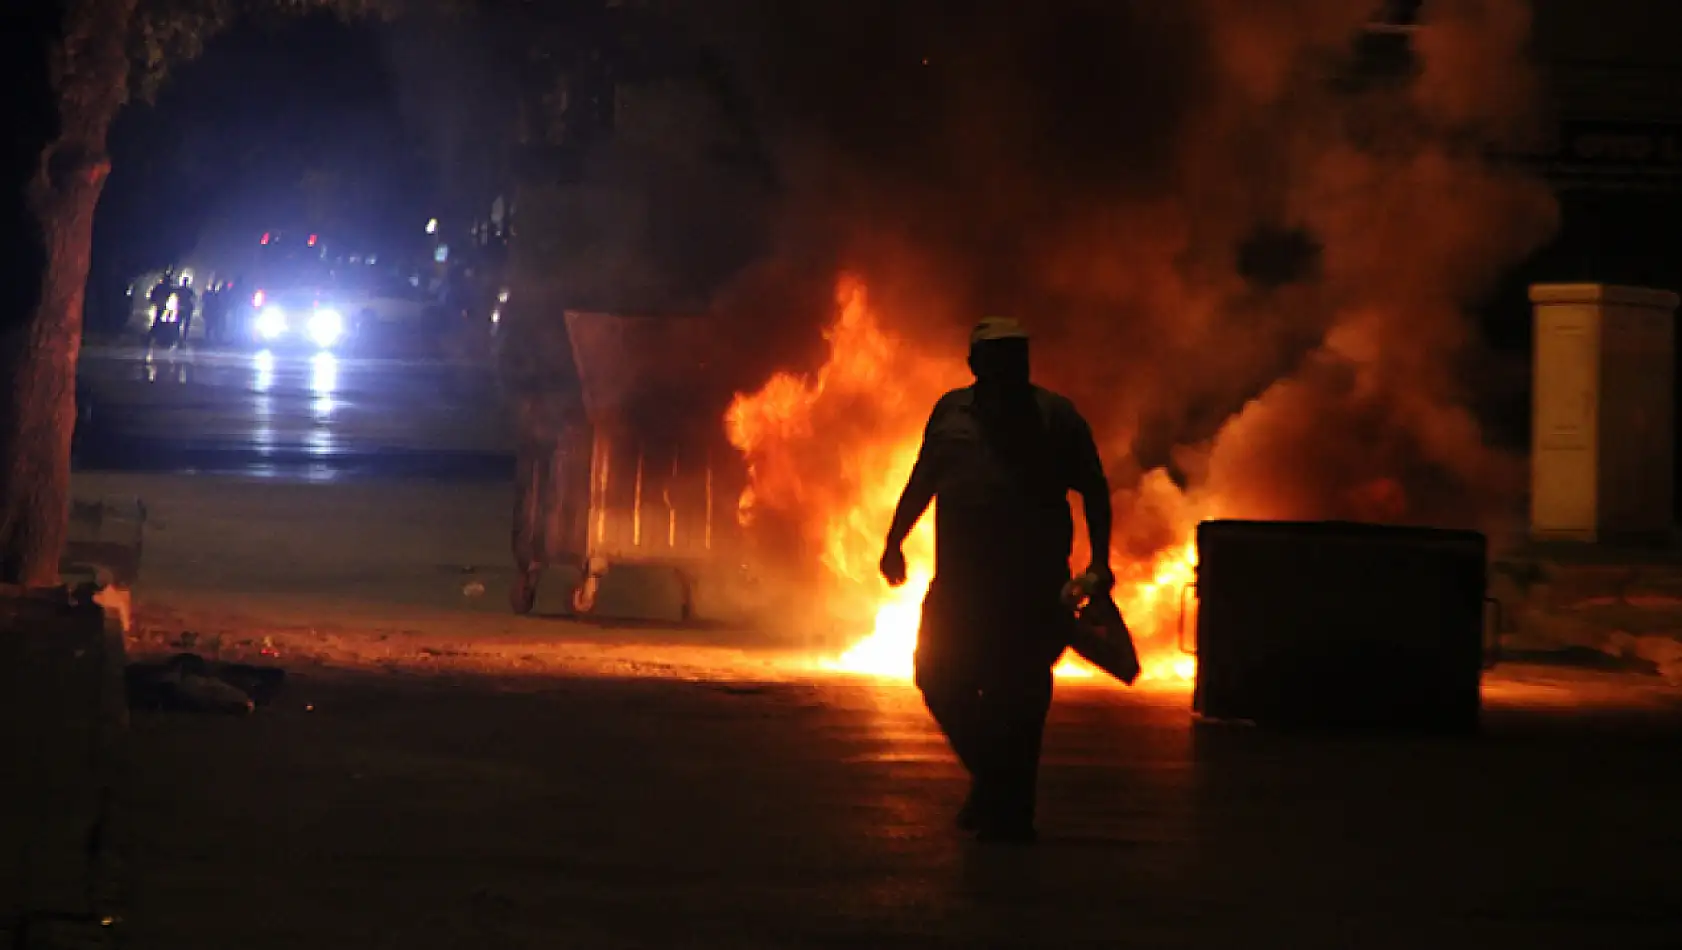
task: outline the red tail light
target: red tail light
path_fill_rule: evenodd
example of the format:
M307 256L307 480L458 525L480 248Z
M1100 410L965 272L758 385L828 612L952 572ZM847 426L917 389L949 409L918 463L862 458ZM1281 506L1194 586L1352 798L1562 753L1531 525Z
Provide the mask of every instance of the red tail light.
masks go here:
M317 241L317 235L311 234L308 239L308 246L312 247L316 245Z
M271 233L265 232L262 236L260 240L260 244L266 245L270 243L271 237Z

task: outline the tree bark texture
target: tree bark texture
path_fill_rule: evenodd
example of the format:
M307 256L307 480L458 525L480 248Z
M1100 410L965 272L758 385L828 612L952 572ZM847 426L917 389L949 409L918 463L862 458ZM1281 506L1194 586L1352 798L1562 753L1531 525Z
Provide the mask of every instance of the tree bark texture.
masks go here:
M12 286L5 292L0 358L0 384L6 400L0 407L0 582L36 587L56 586L69 502L70 446L75 417L75 382L94 215L109 168L106 146L108 128L125 100L129 64L126 47L136 0L37 0L28 13L9 15L7 44L23 54L8 67L19 74L11 89L25 100L14 105L28 115L12 155L13 183L23 186L5 199L17 203L9 216Z

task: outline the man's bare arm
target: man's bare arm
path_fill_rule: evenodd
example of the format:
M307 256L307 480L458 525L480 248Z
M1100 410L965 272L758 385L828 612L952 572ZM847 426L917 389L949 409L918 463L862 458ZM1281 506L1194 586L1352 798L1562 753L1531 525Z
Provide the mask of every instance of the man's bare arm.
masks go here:
M1106 587L1113 584L1114 578L1110 563L1110 556L1113 527L1113 512L1108 481L1089 425L1077 414L1074 418L1076 463L1073 488L1081 497L1091 551L1088 572L1097 575Z
M936 482L931 466L920 457L897 504L894 516L887 535L886 547L890 549L900 548L914 527L933 502Z
M929 424L925 431L924 441L906 486L902 492L889 528L880 565L881 574L891 586L898 587L907 580L907 567L903 552L904 541L934 500L938 480L937 473L929 452L929 432L933 430L935 416L931 415ZM939 412L938 404L935 413Z
M1091 549L1091 571L1106 579L1113 579L1110 563L1110 555L1113 525L1113 512L1106 479L1100 479L1098 483L1081 493Z

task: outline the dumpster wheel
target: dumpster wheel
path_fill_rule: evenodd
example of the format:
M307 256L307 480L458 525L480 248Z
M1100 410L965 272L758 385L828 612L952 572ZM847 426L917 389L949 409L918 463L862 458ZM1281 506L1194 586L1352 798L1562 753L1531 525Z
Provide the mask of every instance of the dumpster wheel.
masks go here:
M695 620L694 589L694 580L688 572L680 569L675 572L677 581L680 587L681 596L680 613L680 622L687 625Z
M591 613L595 609L600 580L599 575L589 574L582 581L571 593L571 605L575 614L584 615Z
M535 605L540 568L525 568L517 571L510 593L510 605L516 614L525 615L530 614Z

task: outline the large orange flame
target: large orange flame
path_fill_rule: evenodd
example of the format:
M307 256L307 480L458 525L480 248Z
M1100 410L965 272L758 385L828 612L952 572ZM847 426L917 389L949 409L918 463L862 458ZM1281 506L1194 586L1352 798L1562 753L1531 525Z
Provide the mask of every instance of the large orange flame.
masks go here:
M838 657L826 658L825 666L842 671L903 678L911 676L922 599L933 576L933 518L924 517L905 544L909 581L898 589L888 588L877 573L883 538L918 451L927 413L942 393L969 380L961 357L935 358L918 353L906 340L884 329L860 280L844 277L838 286L838 315L826 334L829 358L814 376L777 372L755 394L738 394L726 416L727 435L748 461L750 486L739 504L746 523L763 509L797 521L804 543L817 552L825 574L822 606L835 623L864 635ZM1119 563L1117 597L1139 646L1146 680L1183 681L1194 675L1195 661L1175 652L1171 632L1194 572L1194 547L1189 541L1143 562ZM1095 671L1071 654L1056 670L1064 678L1090 678Z

